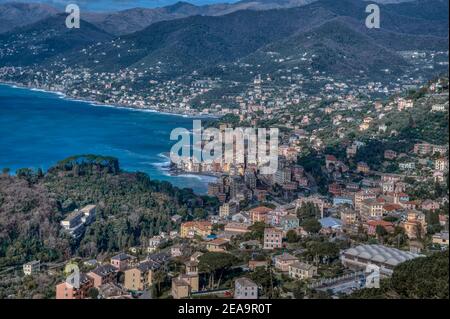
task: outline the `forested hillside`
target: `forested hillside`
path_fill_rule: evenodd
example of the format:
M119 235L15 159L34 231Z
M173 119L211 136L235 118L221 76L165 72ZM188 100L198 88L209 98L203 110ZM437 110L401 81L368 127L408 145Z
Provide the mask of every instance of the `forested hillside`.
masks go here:
M382 281L380 289L363 289L351 295L350 298L361 298L365 299L386 298L400 298L417 299L430 298L449 299L449 252L447 251L433 254L432 256L424 258L418 258L401 264L395 268L392 278Z
M216 202L208 197L200 197L194 194L192 190L175 188L166 182L152 181L146 174L120 172L117 159L94 156L81 156L71 158L59 163L46 174L26 169L18 170L16 176L10 176L6 168L0 178L0 267L19 264L30 260L55 261L75 255L88 257L101 252L116 251L142 243L150 237L162 231L168 231L177 227L169 220L172 215L178 214L189 220L193 214L202 215L212 210ZM60 226L60 222L69 212L89 204L97 204L97 216L95 222L89 226L81 240L75 240L65 233Z

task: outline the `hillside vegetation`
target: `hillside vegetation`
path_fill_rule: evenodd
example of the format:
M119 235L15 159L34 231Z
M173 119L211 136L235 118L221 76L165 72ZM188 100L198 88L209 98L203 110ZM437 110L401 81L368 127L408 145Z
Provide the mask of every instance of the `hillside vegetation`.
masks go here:
M15 177L4 172L0 177L0 267L18 264L35 259L43 261L56 261L76 255L87 257L103 252L113 252L143 243L150 237L160 232L173 230L176 226L169 220L172 215L179 214L185 219L190 219L195 207L199 210L212 210L217 202L211 198L196 196L191 189L179 189L166 182L153 181L144 173L129 173L120 171L117 160L109 157L91 156L79 156L62 161L46 174L25 169L18 170ZM97 204L97 216L95 222L89 226L81 240L75 240L65 233L60 226L60 222L69 212L89 204Z

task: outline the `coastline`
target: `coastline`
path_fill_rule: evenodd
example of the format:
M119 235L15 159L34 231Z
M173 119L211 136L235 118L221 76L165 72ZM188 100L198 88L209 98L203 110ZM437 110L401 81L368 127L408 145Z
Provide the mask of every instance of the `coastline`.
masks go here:
M143 108L122 104L107 104L99 102L94 100L90 100L82 97L73 97L63 92L59 91L48 90L37 87L30 87L20 83L0 80L0 85L2 85L17 89L22 89L52 94L56 95L60 98L76 102L86 103L92 106L97 107L105 107L109 108L122 109L132 111L137 111L151 113L155 113L165 115L178 116L186 118L207 119L220 119L220 116L208 114L209 115L204 114L178 113L174 111L172 112L168 110L163 111L152 108Z
M183 178L187 178L187 183L167 180L173 185L180 188L193 188L195 193L201 195L206 194L206 188L208 183L213 182L218 177L207 174L202 174L186 172L179 172L175 174L169 169L170 165L170 159L168 151L159 154L161 158L154 163L153 164L159 175L164 176L178 178L178 181L182 181ZM61 92L51 91L38 88L34 88L14 83L10 83L0 82L0 86L4 87L7 93L9 88L16 89L20 90L18 89L25 90L21 92L38 92L52 94L47 97L53 99L57 102L58 100L62 101L74 102L78 101L83 103L84 105L105 107L131 111L140 111L148 113L154 113L155 115L171 115L186 118L188 122L189 116L184 116L174 113L165 113L154 110L149 110L110 105L107 105L96 102L75 99L68 96ZM196 187L189 184L197 185L202 184L201 190L194 189ZM35 167L43 168L45 170L49 168L44 166L39 165ZM156 176L155 180L164 180L164 177L158 178ZM148 172L144 172L152 178L155 178ZM131 172L140 170L127 170ZM15 93L18 94L23 94L23 93Z
M217 180L222 174L210 172L191 172L172 168L170 157L168 152L164 152L164 153L157 154L163 158L167 159L167 161L162 163L161 167L165 167L168 169L164 170L171 176L176 177L197 177L202 178L213 179Z

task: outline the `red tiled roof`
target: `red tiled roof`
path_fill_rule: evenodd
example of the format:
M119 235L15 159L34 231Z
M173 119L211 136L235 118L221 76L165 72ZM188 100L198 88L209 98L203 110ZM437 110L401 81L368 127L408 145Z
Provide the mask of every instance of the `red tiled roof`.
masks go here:
M274 209L271 209L267 207L263 206L259 206L259 207L254 208L249 211L252 213L267 213L272 211Z

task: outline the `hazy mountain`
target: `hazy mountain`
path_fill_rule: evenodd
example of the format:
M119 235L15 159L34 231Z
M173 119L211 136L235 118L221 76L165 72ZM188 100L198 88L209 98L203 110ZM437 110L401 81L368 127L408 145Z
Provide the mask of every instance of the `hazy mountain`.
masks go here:
M171 20L197 15L212 15L210 16L223 15L244 9L263 10L277 8L282 8L300 6L316 1L317 0L254 0L250 1L243 1L235 3L224 3L198 6L185 2L181 1L169 6L154 8L136 8L120 11L108 13L88 12L81 12L81 16L83 20L87 21L112 34L119 35L127 34L141 30L156 22ZM52 7L43 4L11 3L0 4L0 33L8 31L44 19L61 11Z
M230 62L250 54L259 48L272 42L277 41L298 31L318 24L327 19L333 18L333 14L324 8L305 7L288 9L263 11L244 10L221 16L193 16L186 18L156 23L141 31L120 38L120 46L107 44L98 47L88 52L89 56L81 64L94 67L93 61L102 61L98 68L104 69L125 67L135 65L148 65L161 62L175 66L180 70L184 68L188 70L194 68L220 63Z
M46 18L57 13L58 10L50 6L44 4L30 3L8 3L4 4L0 4L0 33L6 32L15 28L30 24Z
M365 28L365 2L358 0L320 0L304 6L285 9L259 10L243 10L220 16L208 16L196 15L174 20L156 22L141 31L115 38L92 24L82 20L83 27L76 32L61 28L62 17L48 19L30 26L0 36L0 45L16 49L25 55L11 55L0 59L0 64L24 64L38 62L43 58L50 62L54 56L63 57L68 65L89 67L101 71L110 71L130 67L141 69L159 64L170 74L186 74L192 71L246 59L267 68L277 67L265 53L272 50L284 58L289 57L284 63L303 63L299 53L306 54L313 58L304 66L345 76L363 71L374 76L382 76L382 69L388 68L400 72L407 63L394 51L421 49L445 49L448 45L448 1L430 0L423 2L383 5L382 10L382 28L378 30ZM172 12L189 12L196 7L183 2L164 9Z
M147 8L136 8L109 14L91 14L84 18L112 34L121 35L130 33L141 30L153 23L197 15L216 16L224 15L242 10L264 10L290 8L304 6L319 0L244 0L234 3L224 3L198 6L185 2L181 1L169 6L149 9ZM377 0L371 2L385 3L406 2L414 0Z
M91 44L112 39L113 37L104 31L93 25L83 20L83 27L78 29L68 29L65 24L66 15L58 14L37 22L0 35L0 45L20 54L2 56L0 60L2 65L27 65L35 63L43 64L49 59L54 58L82 47L85 47Z
M307 5L319 0L244 0L234 3L223 3L197 6L189 3L181 1L169 6L154 8L136 8L120 11L108 13L88 12L81 11L82 19L95 25L109 33L116 35L123 35L139 31L157 22L178 19L196 15L219 16L242 10L265 10L297 7ZM46 5L38 4L10 3L8 4L0 4L0 33L5 32L24 25L33 23L61 11ZM414 0L377 0L371 2L386 3L396 3L412 1Z
M195 68L216 63L225 63L242 58L267 45L286 39L286 47L307 44L311 47L316 47L324 40L323 47L336 36L334 49L338 49L344 54L356 49L351 46L357 47L359 51L351 54L357 63L359 58L363 61L369 59L374 45L386 50L379 50L379 59L394 60L390 51L417 48L428 49L427 45L445 47L448 35L444 31L448 25L448 19L433 23L429 23L435 16L424 14L426 9L421 6L410 6L412 12L421 11L421 16L417 13L410 16L399 15L397 5L388 5L383 8L383 28L379 30L370 30L365 27L365 3L358 0L322 0L306 6L262 11L245 10L222 16L193 16L186 18L156 23L141 31L122 37L120 47L107 44L96 48L83 63L89 66L94 61L103 61L99 67L104 69L146 65L161 62L188 69ZM307 42L302 34L319 26L319 34L323 37L316 37ZM438 0L432 1L437 9L443 11L448 8L448 3ZM341 17L339 28L333 31L332 25L323 23ZM361 43L345 41L356 37ZM325 27L330 34L326 35L323 31ZM297 38L287 38L298 34Z
M243 62L261 65L261 72L272 72L278 69L298 67L302 69L311 68L315 71L325 72L339 76L365 75L375 78L386 75L380 70L389 69L395 73L400 75L407 64L402 58L389 48L383 46L383 41L374 41L373 37L357 30L353 25L355 21L345 17L337 17L307 31L296 34L262 48L244 59Z

